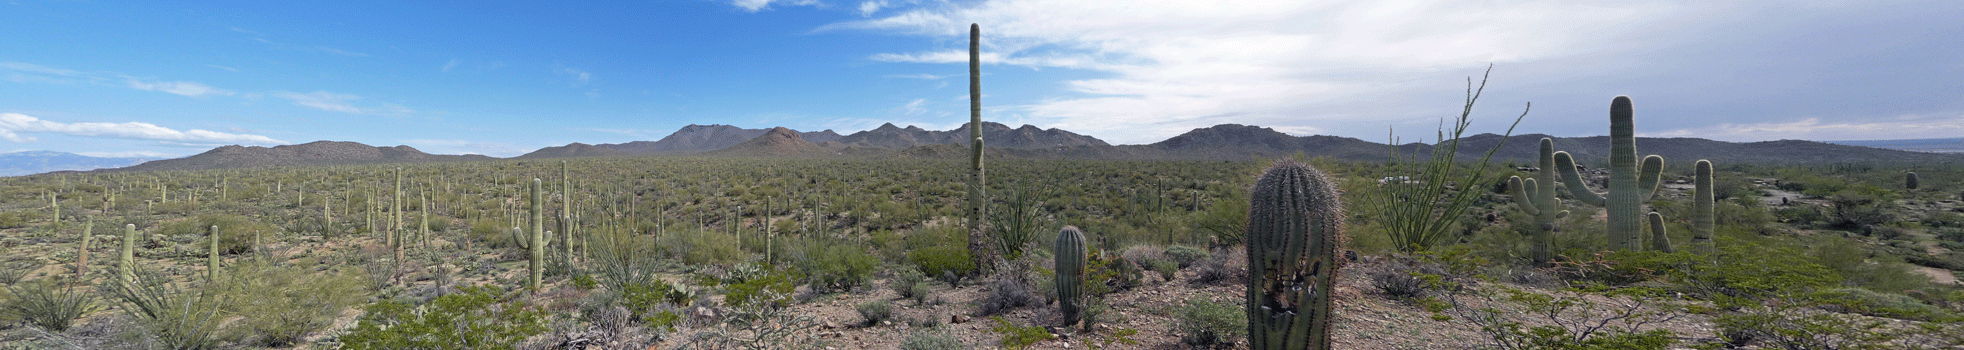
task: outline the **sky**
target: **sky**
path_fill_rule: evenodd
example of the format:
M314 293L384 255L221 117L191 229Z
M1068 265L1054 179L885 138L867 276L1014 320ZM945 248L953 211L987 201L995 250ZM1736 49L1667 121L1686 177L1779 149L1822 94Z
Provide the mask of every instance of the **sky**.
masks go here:
M410 146L432 153L514 156L547 146L654 141L690 123L853 133L889 123L946 131L967 122L967 28L981 25L983 116L986 121L1069 130L1117 144L1150 144L1194 129L1229 123L1264 126L1295 135L1336 135L1380 142L1433 141L1441 120L1459 116L1468 89L1493 68L1472 115L1471 133L1500 133L1532 103L1516 134L1607 135L1607 104L1616 95L1633 97L1639 136L1706 138L1725 141L1902 139L1964 137L1964 20L1964 1L1205 1L669 0L620 2L226 1L0 1L0 151L51 150L95 156L178 157L230 144L269 146L326 140Z

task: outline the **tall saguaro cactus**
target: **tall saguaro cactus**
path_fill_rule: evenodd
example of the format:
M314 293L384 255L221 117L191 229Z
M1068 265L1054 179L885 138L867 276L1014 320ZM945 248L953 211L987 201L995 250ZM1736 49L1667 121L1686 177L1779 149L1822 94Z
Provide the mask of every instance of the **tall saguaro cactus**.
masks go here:
M1610 110L1611 128L1610 173L1609 190L1606 196L1589 189L1582 179L1571 156L1566 152L1556 152L1554 156L1557 166L1570 181L1564 182L1571 194L1578 200L1591 205L1605 207L1607 211L1609 246L1614 249L1626 251L1642 250L1640 228L1644 215L1641 211L1641 203L1650 200L1659 186L1664 159L1660 156L1650 155L1644 158L1639 166L1636 156L1632 102L1628 96L1618 96L1613 99Z
M1249 275L1246 304L1251 349L1330 349L1333 294L1337 271L1344 262L1339 256L1343 240L1343 212L1337 189L1322 171L1308 165L1286 159L1275 162L1256 182L1250 193L1250 206L1246 231Z
M125 230L118 262L118 268L119 280L127 291L134 283L134 253L136 242L138 238L136 229L134 224L126 224Z
M543 274L546 246L552 238L543 230L544 226L542 191L542 180L535 178L531 187L530 206L530 224L532 229L529 235L529 239L519 239L521 247L529 250L529 259L528 266L530 273L527 283L527 287L535 292L539 290ZM518 229L514 229L514 234L518 233Z
M1055 282L1058 293L1059 304L1066 326L1073 326L1079 322L1083 295L1083 284L1086 278L1086 256L1088 252L1082 231L1073 226L1066 226L1059 232L1055 245Z
M214 282L217 280L219 267L220 230L219 226L211 226L209 237L211 243L208 252L207 281Z
M1561 202L1555 195L1558 178L1556 174L1552 138L1541 138L1539 146L1538 172L1531 178L1523 179L1518 176L1509 177L1508 186L1513 194L1515 204L1522 210L1536 219L1535 231L1532 236L1533 241L1532 256L1533 261L1538 264L1548 262L1552 257L1553 233L1558 230L1554 223L1570 213L1562 209ZM1576 181L1572 178L1568 181Z
M570 189L569 167L567 162L562 161L561 185L561 208L559 220L561 224L561 229L560 233L563 237L560 239L563 251L563 260L570 263L573 252L573 226L572 215L573 207Z
M969 248L977 267L984 270L992 269L997 258L983 226L987 219L986 204L986 173L983 162L984 146L981 129L980 77L979 48L979 24L972 24L971 28L969 49L970 99L971 119L969 125L971 148L971 163L969 179L969 206L970 216L968 221L969 237Z
M1691 217L1692 229L1692 248L1701 253L1711 253L1713 249L1712 242L1712 236L1715 224L1715 196L1713 178L1713 164L1708 160L1699 160L1695 165L1693 205Z
M76 264L76 274L78 278L86 276L88 268L88 260L90 253L90 248L93 238L92 229L94 220L90 219L85 224L84 230L78 248L78 260Z

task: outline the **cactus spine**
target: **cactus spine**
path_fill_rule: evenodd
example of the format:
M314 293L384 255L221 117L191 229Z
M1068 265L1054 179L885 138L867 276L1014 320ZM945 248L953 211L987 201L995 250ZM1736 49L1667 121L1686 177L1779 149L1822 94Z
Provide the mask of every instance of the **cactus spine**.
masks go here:
M1694 180L1695 192L1693 197L1694 203L1692 210L1692 248L1701 253L1712 253L1712 236L1715 224L1715 196L1713 178L1713 164L1707 160L1699 160L1695 165L1695 173Z
M1905 176L1905 188L1909 190L1916 190L1919 186L1919 182L1918 175L1914 172L1908 172Z
M1570 212L1561 209L1561 202L1555 195L1558 179L1554 162L1552 138L1542 138L1539 143L1538 172L1531 178L1523 179L1518 176L1510 177L1507 185L1512 191L1515 203L1521 210L1536 218L1537 224L1532 236L1533 241L1532 256L1533 261L1538 264L1545 263L1552 258L1553 233L1557 230L1555 224L1556 220L1566 217Z
M1554 156L1558 167L1566 177L1574 181L1565 181L1566 187L1576 199L1591 205L1605 207L1607 211L1609 247L1627 252L1642 249L1639 227L1642 219L1641 203L1650 200L1659 186L1663 163L1662 156L1650 155L1642 159L1641 167L1637 162L1633 128L1633 108L1629 96L1617 96L1612 100L1611 117L1610 187L1606 197L1589 189L1580 176L1572 158L1567 152L1556 152Z
M969 180L969 248L978 268L986 271L993 268L996 257L983 225L987 219L986 202L986 173L983 160L984 146L981 129L981 125L979 42L979 24L971 24L969 52L970 98L971 119L969 125L971 148L971 164Z
M136 229L134 224L126 224L126 227L122 243L118 264L118 272L121 282L126 290L133 285L134 279L134 253L136 242L138 238Z
M1337 189L1319 169L1291 160L1277 160L1256 182L1251 191L1246 235L1248 255L1249 283L1245 299L1251 349L1329 349L1331 345L1332 299L1337 271L1344 262L1339 256L1343 239L1343 212Z
M1085 276L1087 250L1083 233L1075 226L1065 226L1056 238L1055 251L1055 281L1060 308L1063 314L1065 326L1075 326L1079 321Z

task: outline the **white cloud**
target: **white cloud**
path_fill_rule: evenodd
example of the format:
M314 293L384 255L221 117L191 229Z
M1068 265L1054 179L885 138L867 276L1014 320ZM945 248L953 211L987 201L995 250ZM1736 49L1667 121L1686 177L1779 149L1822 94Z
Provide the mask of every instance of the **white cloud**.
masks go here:
M110 158L132 158L155 159L164 159L181 157L183 155L169 153L150 151L123 151L119 152L72 152L72 153L89 157Z
M917 79L928 80L936 80L948 78L948 75L936 75L921 73L923 74L894 75L887 75L884 77L891 78Z
M460 64L461 64L461 61L457 59L452 59L447 63L440 68L440 72L441 71L446 73L449 72Z
M917 116L926 113L927 109L923 107L926 103L926 99L916 99L906 104L902 108L907 116Z
M54 133L78 136L123 138L172 142L193 143L286 144L286 142L259 135L238 134L199 130L179 131L152 124L139 122L113 123L64 123L41 120L34 117L16 113L0 113L0 139L16 142L30 142L37 139L21 133Z
M573 80L572 85L577 86L589 83L593 78L593 74L583 70L567 67L563 65L555 64L552 68L553 73L564 75Z
M239 72L241 71L237 68L232 67L217 65L208 64L204 66L213 68L225 70L233 72Z
M1782 139L1821 140L1882 140L1936 138L1952 138L1964 134L1964 112L1941 114L1916 114L1885 118L1824 122L1819 118L1806 118L1802 120L1740 124L1728 123L1710 127L1674 130L1656 133L1637 133L1645 137L1693 137L1725 141L1746 142Z
M807 6L820 4L815 0L732 0L732 5L736 6L748 12L758 12L770 8L771 3L777 3L787 5L805 5Z
M233 95L233 92L215 88L194 82L146 82L132 79L128 81L128 86L137 90L157 91L192 97L202 97L208 95L215 95L226 96Z
M880 9L887 5L887 1L864 1L859 5L858 10L861 16L865 17L869 17Z
M351 102L362 98L360 96L349 94L334 93L325 91L317 91L310 93L300 93L281 91L275 91L270 95L290 100L296 105L334 112L365 115L404 116L415 113L412 109L397 104L382 103L374 107L363 107L357 106Z
M825 25L814 31L861 30L931 36L954 48L872 54L868 59L885 62L965 64L969 23L982 23L982 63L1037 68L1060 68L1103 72L1105 76L1064 81L1065 93L1014 107L1032 119L1054 121L1048 126L1095 134L1120 144L1153 142L1195 128L1228 122L1249 123L1297 131L1325 131L1314 124L1364 118L1353 112L1339 112L1327 107L1390 94L1408 95L1415 86L1431 89L1455 88L1436 84L1492 62L1523 62L1611 50L1634 32L1658 26L1657 19L1694 12L1691 5L1664 3L1605 3L1527 2L1496 5L1450 1L1360 2L1334 1L1130 2L1003 0L977 3L953 3L907 10L883 17ZM1393 114L1398 120L1422 116Z

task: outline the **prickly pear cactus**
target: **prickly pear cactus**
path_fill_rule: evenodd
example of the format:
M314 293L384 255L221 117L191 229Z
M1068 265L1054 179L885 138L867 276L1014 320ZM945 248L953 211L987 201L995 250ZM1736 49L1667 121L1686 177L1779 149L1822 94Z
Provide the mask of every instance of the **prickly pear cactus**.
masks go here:
M1337 271L1344 262L1339 256L1343 240L1343 212L1337 189L1319 169L1285 158L1276 162L1258 179L1250 193L1251 202L1246 230L1249 275L1245 306L1249 321L1250 349L1329 349L1332 302Z
M1574 181L1564 181L1565 186L1576 199L1585 203L1606 208L1607 212L1609 246L1617 250L1630 251L1642 249L1639 220L1643 220L1641 204L1649 200L1658 189L1663 165L1663 157L1655 155L1646 156L1639 165L1636 156L1633 127L1633 106L1628 96L1618 96L1612 100L1611 117L1610 187L1607 194L1599 194L1589 189L1580 176L1572 156L1565 152L1555 152L1556 165L1565 177Z
M1553 233L1558 230L1554 222L1567 216L1570 212L1561 209L1561 200L1555 197L1558 178L1556 174L1552 139L1543 137L1540 141L1538 170L1531 178L1523 179L1518 176L1509 178L1508 187L1512 191L1515 203L1519 208L1536 219L1535 231L1533 235L1532 260L1538 264L1545 263L1552 258Z
M1055 246L1055 281L1060 308L1063 314L1065 326L1073 326L1078 323L1083 299L1083 285L1086 275L1086 260L1087 250L1083 233L1075 226L1065 226L1058 235Z

